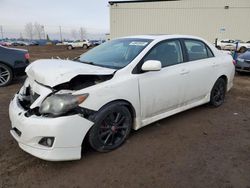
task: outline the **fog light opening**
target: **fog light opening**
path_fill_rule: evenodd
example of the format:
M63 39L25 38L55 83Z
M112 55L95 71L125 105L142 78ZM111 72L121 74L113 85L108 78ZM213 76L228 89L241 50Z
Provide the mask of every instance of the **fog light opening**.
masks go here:
M43 137L39 142L39 144L47 147L52 147L54 142L54 139L56 138L52 137Z

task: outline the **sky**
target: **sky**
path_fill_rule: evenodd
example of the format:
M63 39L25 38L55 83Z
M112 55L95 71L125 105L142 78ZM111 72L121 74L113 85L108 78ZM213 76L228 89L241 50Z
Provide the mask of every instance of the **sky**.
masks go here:
M89 37L99 37L104 34L109 32L109 7L108 0L0 0L0 26L2 26L3 30L4 37L19 37L20 35L25 36L24 28L26 24L31 22L34 23L36 22L42 25L44 25L45 31L48 34L53 38L59 38L59 26L61 26L64 37L69 38L71 37L72 30L79 31L80 27L85 28L86 32ZM1 39L1 32L0 37Z

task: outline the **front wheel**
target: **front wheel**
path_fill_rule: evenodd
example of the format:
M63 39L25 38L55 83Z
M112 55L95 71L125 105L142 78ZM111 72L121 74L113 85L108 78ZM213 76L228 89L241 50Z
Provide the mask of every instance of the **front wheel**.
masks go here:
M85 43L83 46L83 49L88 49L88 47Z
M119 104L111 104L99 112L95 118L95 122L94 126L90 130L88 139L91 146L91 147L97 151L102 152L107 152L115 149L119 147L127 138L128 137L131 130L132 124L132 116L130 112L127 107Z
M224 79L220 78L219 78L214 85L210 95L210 104L214 107L218 107L222 105L224 103L226 91L226 81Z

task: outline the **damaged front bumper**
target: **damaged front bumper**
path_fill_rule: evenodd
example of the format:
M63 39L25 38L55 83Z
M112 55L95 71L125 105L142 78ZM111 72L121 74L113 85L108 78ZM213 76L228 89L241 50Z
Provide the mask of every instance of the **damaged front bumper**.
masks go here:
M18 97L19 94L16 94L12 100L9 107L9 114L12 128L10 132L15 139L23 150L37 157L42 159L51 161L72 160L81 159L81 148L83 140L91 126L94 124L90 121L77 114L53 118L51 117L38 116L34 114L34 115L27 117L26 112L28 111L24 109L20 103ZM45 146L40 143L43 138L49 138L53 138L53 144L49 147L50 146Z

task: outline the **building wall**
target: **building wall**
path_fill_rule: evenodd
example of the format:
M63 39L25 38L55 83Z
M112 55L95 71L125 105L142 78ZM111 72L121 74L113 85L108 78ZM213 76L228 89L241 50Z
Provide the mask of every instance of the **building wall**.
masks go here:
M181 0L179 1L144 2L142 3L115 3L110 6L110 30L111 38L115 38L123 36L142 34L184 34L200 36L212 42L217 38L222 39L228 38L233 39L239 39L249 41L250 39L250 0ZM225 10L225 6L229 6L229 8Z

